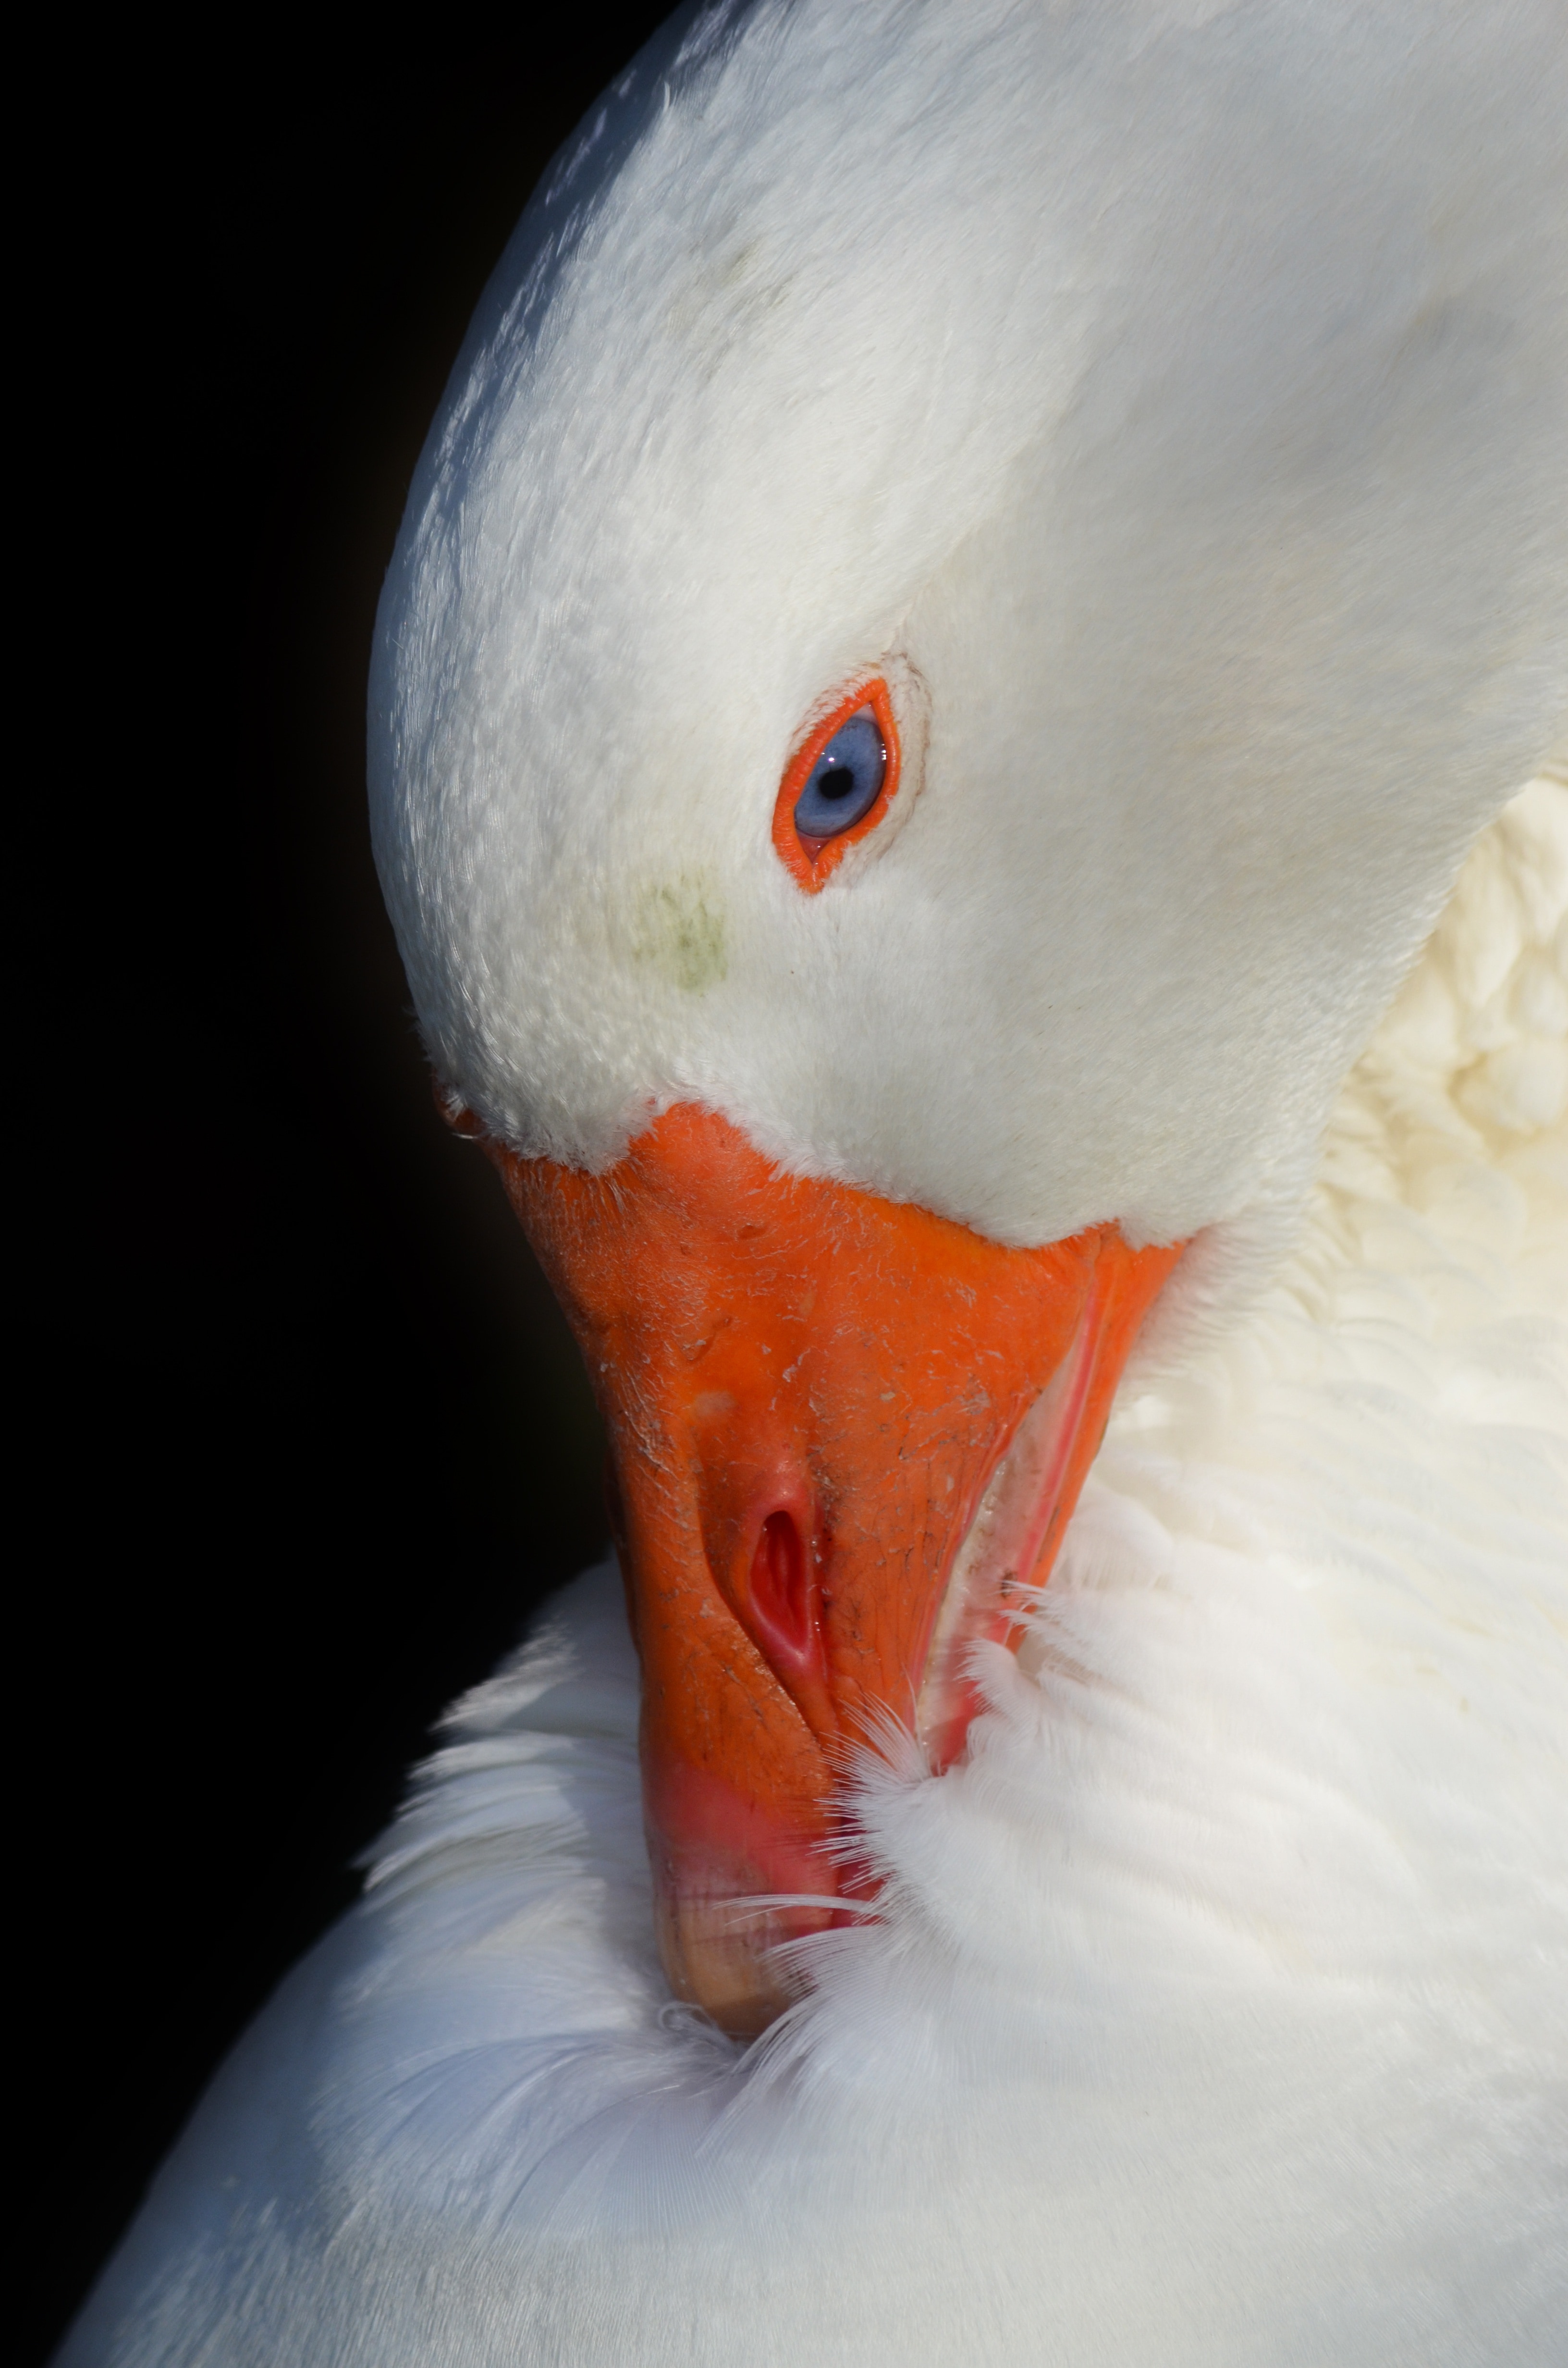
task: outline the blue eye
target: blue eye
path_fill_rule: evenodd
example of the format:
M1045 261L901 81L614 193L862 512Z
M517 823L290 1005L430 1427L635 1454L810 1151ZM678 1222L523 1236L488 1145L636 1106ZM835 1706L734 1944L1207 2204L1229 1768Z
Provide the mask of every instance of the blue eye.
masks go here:
M881 726L869 704L852 714L826 744L812 768L792 812L796 828L802 837L824 839L842 834L865 817L880 794L887 771L887 753Z

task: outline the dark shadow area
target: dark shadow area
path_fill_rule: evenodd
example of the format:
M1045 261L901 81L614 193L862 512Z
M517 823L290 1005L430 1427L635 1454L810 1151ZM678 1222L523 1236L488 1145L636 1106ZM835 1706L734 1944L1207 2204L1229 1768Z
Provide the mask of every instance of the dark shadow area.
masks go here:
M126 53L124 106L68 276L83 358L70 404L41 395L48 431L88 477L55 608L75 658L55 739L76 748L49 871L35 880L41 997L68 971L71 1119L57 1093L44 1133L66 1153L21 1246L25 1536L20 1820L28 1950L26 2273L22 2357L45 2357L218 2058L297 1954L355 1893L351 1860L384 1821L441 1705L491 1667L541 1598L601 1548L600 1437L579 1360L486 1164L438 1123L369 859L363 795L363 689L375 602L418 449L480 289L553 148L665 11L522 8L501 35L463 18L429 26L402 56L245 19L222 55Z

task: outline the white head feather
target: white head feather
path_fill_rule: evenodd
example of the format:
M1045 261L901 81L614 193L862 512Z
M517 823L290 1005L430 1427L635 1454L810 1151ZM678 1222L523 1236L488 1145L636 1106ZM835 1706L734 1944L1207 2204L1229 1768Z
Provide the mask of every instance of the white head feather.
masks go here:
M715 1106L794 1171L836 1175L1027 1244L1118 1217L1133 1238L1168 1238L1294 1205L1335 1085L1440 908L1466 845L1540 753L1562 711L1568 586L1568 217L1553 171L1568 111L1554 7L1419 0L1387 10L1295 0L1044 7L1011 0L768 0L687 17L628 74L535 202L498 273L423 461L383 603L371 708L378 856L431 1053L450 1087L515 1147L591 1166L613 1160L653 1110L684 1099ZM835 695L879 667L891 676L911 760L894 814L815 898L801 894L769 845L773 800L790 748Z

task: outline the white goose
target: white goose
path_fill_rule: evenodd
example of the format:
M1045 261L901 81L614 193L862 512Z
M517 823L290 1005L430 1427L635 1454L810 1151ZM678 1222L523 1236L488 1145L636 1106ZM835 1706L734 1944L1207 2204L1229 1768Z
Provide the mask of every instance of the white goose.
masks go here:
M1568 791L1540 779L1493 820L1562 720L1564 51L1556 2L772 0L677 18L586 123L504 260L422 465L386 597L371 717L377 844L421 1016L454 1121L483 1135L578 1323L611 1425L640 1675L610 1567L580 1579L522 1652L458 1708L357 1909L293 1975L219 2077L64 2350L68 2362L516 2368L516 2363L1462 2363L1558 2360L1568 2295L1568 1550L1560 1464L1568 1303ZM1096 1465L1062 1537L1141 1315L1153 1305Z

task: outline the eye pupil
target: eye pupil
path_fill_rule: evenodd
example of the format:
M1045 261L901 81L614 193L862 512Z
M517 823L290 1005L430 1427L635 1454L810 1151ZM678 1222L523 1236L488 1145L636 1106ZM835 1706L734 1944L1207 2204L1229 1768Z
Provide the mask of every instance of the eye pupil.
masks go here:
M853 713L834 734L817 757L794 808L795 826L802 837L823 838L840 835L862 820L875 803L887 772L887 753L875 712L869 704Z

